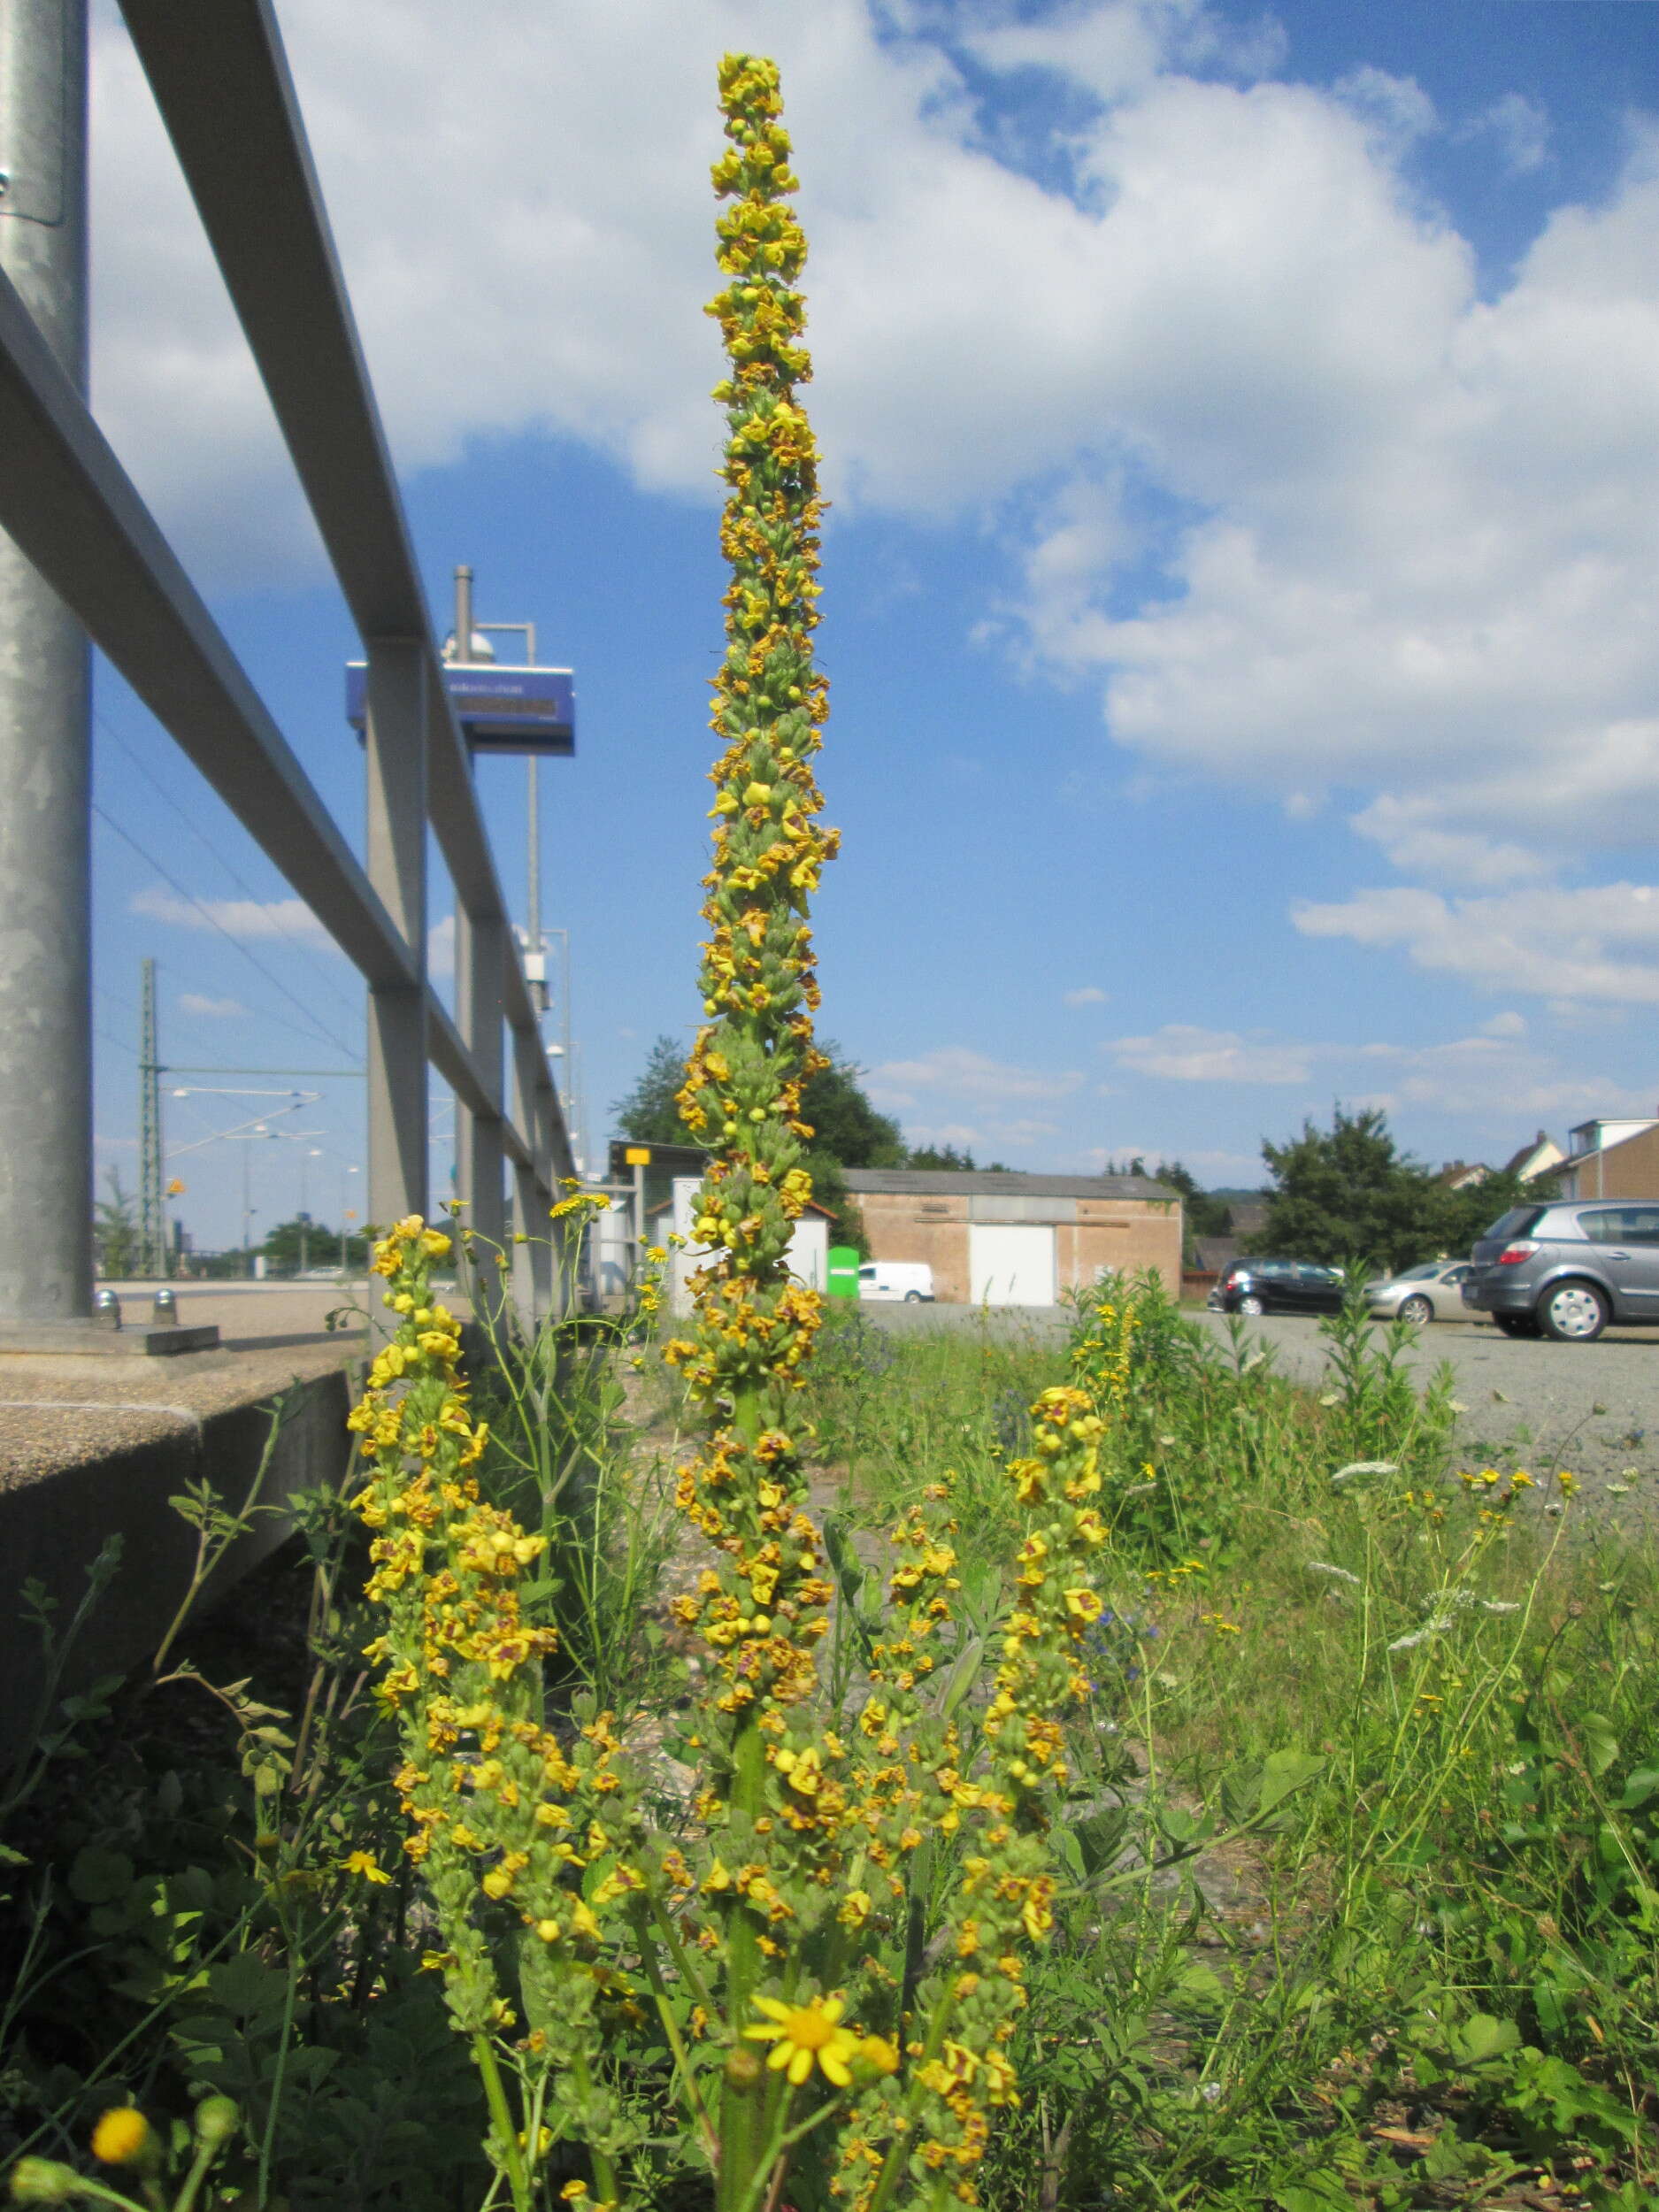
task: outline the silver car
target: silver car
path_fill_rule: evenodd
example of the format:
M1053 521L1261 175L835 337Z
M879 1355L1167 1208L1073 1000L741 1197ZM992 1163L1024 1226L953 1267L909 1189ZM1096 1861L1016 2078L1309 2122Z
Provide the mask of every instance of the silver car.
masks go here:
M1504 1214L1473 1246L1471 1274L1462 1294L1469 1308L1489 1315L1506 1334L1585 1342L1595 1340L1609 1324L1649 1325L1659 1323L1659 1199L1620 1203L1557 1202L1518 1207Z
M1366 1283L1369 1309L1373 1315L1420 1325L1437 1319L1469 1319L1461 1288L1472 1271L1470 1262L1443 1260L1417 1265L1389 1278Z

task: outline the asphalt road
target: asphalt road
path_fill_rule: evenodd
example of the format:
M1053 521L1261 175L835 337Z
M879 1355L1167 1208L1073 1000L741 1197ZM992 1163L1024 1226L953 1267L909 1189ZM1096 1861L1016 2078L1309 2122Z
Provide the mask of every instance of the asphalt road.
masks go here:
M1594 1344L1582 1345L1505 1337L1490 1325L1454 1322L1432 1324L1416 1336L1405 1358L1422 1384L1443 1360L1454 1370L1459 1458L1466 1464L1520 1464L1538 1474L1563 1467L1586 1477L1599 1491L1614 1483L1608 1503L1652 1489L1659 1510L1659 1330L1611 1330ZM870 1305L863 1310L878 1325L898 1329L982 1326L1062 1339L1068 1317L1057 1309L1011 1308L990 1310L939 1304L915 1307ZM1327 1347L1314 1319L1275 1316L1241 1324L1249 1341L1268 1347L1279 1370L1299 1382L1317 1386L1325 1371ZM1193 1316L1226 1343L1226 1317L1197 1309Z

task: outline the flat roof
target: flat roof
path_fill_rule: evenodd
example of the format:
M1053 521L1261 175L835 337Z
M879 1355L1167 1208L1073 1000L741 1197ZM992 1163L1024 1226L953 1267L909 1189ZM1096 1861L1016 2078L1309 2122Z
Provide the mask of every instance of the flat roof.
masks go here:
M1180 1192L1145 1176L1062 1176L985 1171L844 1170L844 1180L853 1194L894 1194L1122 1199L1179 1202Z

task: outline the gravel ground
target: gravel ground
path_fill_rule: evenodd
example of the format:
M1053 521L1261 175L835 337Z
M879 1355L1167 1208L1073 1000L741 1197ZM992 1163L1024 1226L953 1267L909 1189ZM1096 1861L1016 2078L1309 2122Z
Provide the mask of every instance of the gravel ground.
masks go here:
M1422 1384L1443 1361L1455 1371L1454 1399L1461 1407L1457 1438L1462 1452L1471 1459L1510 1455L1536 1472L1558 1468L1633 1483L1659 1471L1659 1332L1615 1330L1589 1346L1507 1337L1486 1324L1432 1324L1415 1339L1407 1363ZM1271 1347L1279 1369L1301 1382L1317 1383L1325 1371L1326 1345L1312 1318L1269 1317L1244 1325L1253 1337ZM1225 1340L1225 1317L1206 1312L1202 1318Z
M1593 1489L1613 1505L1625 1494L1617 1489L1607 1497L1606 1484L1627 1485L1632 1503L1650 1486L1659 1507L1659 1330L1613 1330L1592 1345L1509 1339L1487 1324L1432 1324L1415 1340L1406 1360L1422 1383L1443 1360L1454 1369L1460 1455L1468 1462L1523 1464L1536 1473L1563 1467L1592 1479ZM988 1326L1000 1332L1064 1339L1068 1321L1059 1310L1033 1308L979 1309L941 1304L915 1307L873 1305L863 1309L873 1323L897 1330ZM1315 1319L1277 1316L1242 1324L1250 1339L1269 1347L1281 1371L1303 1384L1317 1385L1325 1371L1326 1347ZM1225 1343L1226 1317L1196 1309L1195 1317Z

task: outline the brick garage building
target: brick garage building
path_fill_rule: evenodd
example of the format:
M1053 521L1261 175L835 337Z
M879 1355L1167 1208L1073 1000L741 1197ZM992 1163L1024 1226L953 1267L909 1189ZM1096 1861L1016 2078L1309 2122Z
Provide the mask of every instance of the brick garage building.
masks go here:
M848 1170L845 1183L862 1210L872 1258L930 1264L938 1299L952 1302L1053 1304L1063 1288L1092 1283L1102 1271L1130 1272L1156 1269L1172 1296L1180 1294L1183 1223L1179 1193L1142 1176L1064 1177L1018 1173Z

